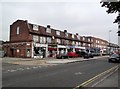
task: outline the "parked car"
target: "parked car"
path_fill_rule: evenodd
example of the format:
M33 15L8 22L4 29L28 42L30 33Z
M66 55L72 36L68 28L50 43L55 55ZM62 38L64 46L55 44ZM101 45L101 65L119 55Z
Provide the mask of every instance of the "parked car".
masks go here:
M108 60L108 62L120 62L120 54L114 54L110 55L110 56Z
M75 57L79 57L77 56L79 55L74 52L68 52L67 54L70 58Z
M57 60L58 59L62 59L69 58L69 57L66 53L64 54L60 54L56 55Z
M95 56L91 53L89 53L85 51L77 51L76 54L78 54L79 57L88 58L93 58Z

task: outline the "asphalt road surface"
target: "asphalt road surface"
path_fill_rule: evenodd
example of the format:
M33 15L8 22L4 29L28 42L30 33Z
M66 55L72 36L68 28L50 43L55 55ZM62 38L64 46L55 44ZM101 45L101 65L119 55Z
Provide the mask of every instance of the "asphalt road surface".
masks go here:
M108 63L107 58L101 58L98 60L93 60L80 62L67 64L63 64L55 66L46 67L40 68L32 68L28 70L21 71L9 72L3 72L2 77L2 86L5 87L75 87L80 84L97 75L113 67L114 66L119 65L116 63Z

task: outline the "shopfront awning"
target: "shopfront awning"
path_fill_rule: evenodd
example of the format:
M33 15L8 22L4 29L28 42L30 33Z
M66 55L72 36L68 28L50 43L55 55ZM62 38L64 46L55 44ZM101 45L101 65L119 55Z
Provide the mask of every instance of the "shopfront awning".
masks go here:
M48 48L48 51L52 50L57 51L57 48Z

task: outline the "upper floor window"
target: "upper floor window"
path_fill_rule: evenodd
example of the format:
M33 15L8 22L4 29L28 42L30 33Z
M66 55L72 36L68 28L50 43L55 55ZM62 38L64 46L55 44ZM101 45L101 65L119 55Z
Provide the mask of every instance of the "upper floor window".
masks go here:
M74 38L74 34L72 34L72 38Z
M37 35L33 35L33 40L34 42L38 42L38 36Z
M93 39L91 39L91 42L93 42Z
M96 42L97 44L97 39Z
M17 29L16 34L20 34L20 28L18 26Z
M88 38L89 43L90 42L90 38Z
M85 39L85 37L83 37L83 42Z
M66 31L65 36L68 37L68 33Z
M51 43L52 40L51 37L47 37L47 43Z
M60 44L61 42L61 40L60 39L56 39L57 43Z
M77 36L77 37L80 41L80 36L78 35Z
M70 41L66 40L66 44L69 44L69 42Z
M72 41L72 45L76 44L75 43L75 41Z
M98 42L99 44L99 41Z
M60 35L60 31L56 31L56 35Z
M34 30L38 31L38 27L40 26L37 25L33 25L33 30Z
M49 33L51 33L51 29L50 28L46 28L46 32Z
M40 39L40 43L46 43L46 37L42 37L41 35Z
M76 41L76 45L79 45L78 41L77 43Z

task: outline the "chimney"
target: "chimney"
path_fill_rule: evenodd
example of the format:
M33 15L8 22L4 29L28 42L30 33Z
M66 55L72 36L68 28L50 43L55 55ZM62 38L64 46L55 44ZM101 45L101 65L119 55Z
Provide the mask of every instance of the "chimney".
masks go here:
M78 35L78 33L75 34Z
M50 28L52 26L48 25L47 24L47 28Z
M64 30L64 33L67 33L67 30Z

